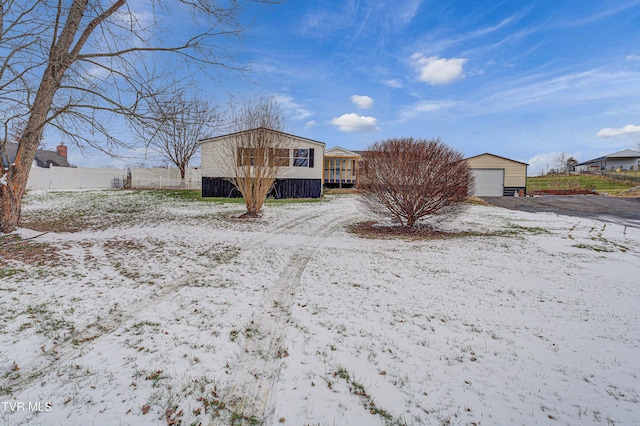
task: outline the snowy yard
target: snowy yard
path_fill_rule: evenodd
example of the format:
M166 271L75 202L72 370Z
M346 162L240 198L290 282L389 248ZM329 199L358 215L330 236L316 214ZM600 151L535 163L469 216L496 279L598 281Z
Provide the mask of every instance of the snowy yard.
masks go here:
M242 204L192 201L156 192L84 192L33 192L24 199L24 222L40 230L19 229L20 243L11 235L1 237L0 280L0 424L129 425L206 424L371 425L638 424L640 413L640 230L594 220L548 214L531 214L475 205L447 229L467 232L462 236L436 240L366 239L349 232L348 225L368 219L351 195L334 196L320 202L268 204L261 220L238 220Z

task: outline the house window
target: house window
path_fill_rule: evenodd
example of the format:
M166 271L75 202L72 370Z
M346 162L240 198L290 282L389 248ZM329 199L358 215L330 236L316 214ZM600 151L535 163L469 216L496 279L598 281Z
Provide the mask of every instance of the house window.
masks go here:
M279 166L288 167L290 164L290 149L273 149L272 154L274 161L274 166Z
M290 166L290 157L288 149L269 149L267 152L267 148L238 148L237 161L237 166L267 166L267 164L270 166ZM264 154L268 153L268 157Z
M293 167L305 167L314 168L314 148L310 148L308 149L293 149Z
M294 149L293 152L293 166L296 167L308 167L309 165L309 150L307 149Z
M252 166L256 165L256 149L239 147L237 154L237 166Z

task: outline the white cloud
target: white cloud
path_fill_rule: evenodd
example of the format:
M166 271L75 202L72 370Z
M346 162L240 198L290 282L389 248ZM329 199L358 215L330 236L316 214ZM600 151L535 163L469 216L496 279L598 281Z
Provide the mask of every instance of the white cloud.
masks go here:
M402 81L401 81L397 79L390 79L392 80L387 80L383 83L387 86L393 88L400 88L404 87Z
M562 153L560 152L550 152L537 155L529 159L527 162L529 165L527 169L528 175L533 176L547 173L551 169L557 168L559 164L559 160ZM565 154L566 159L571 156L566 154Z
M317 123L315 120L311 120L306 123L305 124L304 128L307 129L309 129L314 127L318 124Z
M600 138L623 137L632 134L640 133L640 126L630 124L625 126L621 128L604 128L599 131L596 135L596 137Z
M448 59L435 56L427 57L419 53L415 53L411 57L419 71L419 80L434 85L447 84L463 77L463 66L467 61L467 59L461 58L454 58Z
M364 116L354 113L349 113L338 117L336 117L331 120L331 124L338 127L340 131L350 132L361 131L375 131L380 129L377 126L377 119L373 117Z
M632 61L640 61L640 55L629 55L625 57L625 61L629 62Z
M416 103L408 107L402 111L401 116L402 119L412 119L419 116L429 113L433 113L439 111L451 108L457 105L457 103L453 101L449 101L445 100L441 101L432 101L424 100Z
M399 4L399 6L394 12L389 15L396 18L401 24L405 25L410 23L416 15L422 3L422 0L408 0L403 4Z
M368 96L356 95L352 95L350 98L351 100L358 108L363 109L370 109L373 105L373 100L372 98Z
M277 102L283 109L287 114L291 116L295 119L299 119L301 120L309 117L313 114L294 101L293 97L285 95L274 95Z

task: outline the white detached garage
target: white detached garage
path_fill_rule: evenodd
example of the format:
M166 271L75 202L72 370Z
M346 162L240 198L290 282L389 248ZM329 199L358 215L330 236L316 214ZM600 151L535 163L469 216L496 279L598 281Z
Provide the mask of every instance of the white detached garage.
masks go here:
M466 159L472 171L475 181L475 187L472 195L477 196L513 196L514 192L521 191L526 192L527 164L488 153L486 153Z

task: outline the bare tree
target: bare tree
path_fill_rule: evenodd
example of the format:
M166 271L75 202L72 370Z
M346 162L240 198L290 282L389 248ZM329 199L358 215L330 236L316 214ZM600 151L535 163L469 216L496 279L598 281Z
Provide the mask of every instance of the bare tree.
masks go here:
M153 100L150 104L151 115L150 119L144 121L142 125L134 127L134 130L142 141L162 155L180 170L181 178L185 179L185 171L199 146L198 141L221 126L223 122L222 116L217 107L202 99L195 97L189 98L183 94L178 94L170 97L163 97Z
M557 169L559 173L567 172L566 153L562 152L558 155L557 161L558 169Z
M473 178L469 166L460 153L443 144L439 139L431 140L403 138L383 140L372 145L362 154L363 166L359 170L357 186L363 203L373 212L382 216L390 216L404 227L414 227L420 219L450 217L458 213L464 208L468 195L473 187Z
M291 148L286 135L282 131L285 126L285 119L282 111L273 97L262 96L245 102L238 108L232 108L231 127L234 131L220 147L226 175L228 179L240 193L244 199L247 210L246 217L255 217L261 214L262 207L267 197L274 187L276 180L283 170L291 164Z
M39 141L47 128L56 129L62 137L81 146L89 145L109 153L115 146L126 144L114 129L122 128L122 120L135 120L150 110L146 101L171 90L168 76L185 76L197 69L209 73L226 68L233 68L231 40L244 30L238 19L244 5L253 2L275 3L275 0L197 0L154 1L130 3L126 0L0 0L0 125L6 136L16 121L25 120L25 124L15 158L0 180L0 232L12 232L19 223L21 203L27 180ZM195 24L182 26L179 31L172 31L172 16L192 16ZM0 137L1 149L5 152L6 137ZM172 41L162 41L163 36Z

